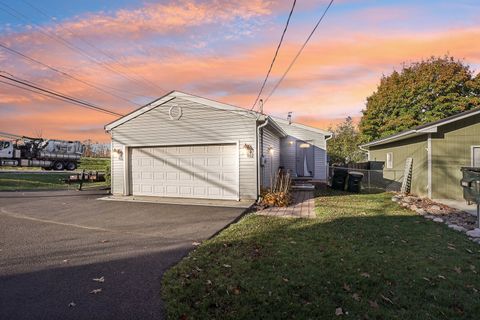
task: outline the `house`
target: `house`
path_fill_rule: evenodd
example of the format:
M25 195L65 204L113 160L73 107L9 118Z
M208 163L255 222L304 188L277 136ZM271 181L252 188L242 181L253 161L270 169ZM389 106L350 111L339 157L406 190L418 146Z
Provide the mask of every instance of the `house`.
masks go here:
M361 148L368 151L369 161L384 161L384 178L394 181L402 181L407 157L413 159L412 168L411 192L416 195L423 196L433 199L446 199L459 200L463 199L463 192L459 182L462 176L461 167L466 166L473 166L480 167L480 109L474 109L437 121L408 130L362 145Z
M255 199L259 196L261 188L269 186L273 177L281 166L290 171L294 177L305 177L322 181L326 180L327 169L326 154L326 139L332 134L326 131L298 124L245 109L177 91L172 92L105 126L105 130L111 134L112 166L112 194L120 195L175 197L236 200Z

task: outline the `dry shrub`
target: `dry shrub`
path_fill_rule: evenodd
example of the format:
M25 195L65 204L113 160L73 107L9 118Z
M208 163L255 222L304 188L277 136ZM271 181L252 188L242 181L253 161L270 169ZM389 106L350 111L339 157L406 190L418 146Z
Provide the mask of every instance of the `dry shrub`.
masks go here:
M270 206L285 207L290 205L293 201L291 192L291 188L292 180L290 174L279 169L271 181L270 188L262 190L260 204L266 206Z

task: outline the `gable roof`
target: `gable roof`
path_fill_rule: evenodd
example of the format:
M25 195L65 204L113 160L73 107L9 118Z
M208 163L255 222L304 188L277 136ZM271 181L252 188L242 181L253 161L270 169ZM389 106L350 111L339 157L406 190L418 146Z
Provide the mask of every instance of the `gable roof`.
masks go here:
M277 123L288 124L288 121L277 117L268 116L261 113L221 102L178 91L172 91L144 106L139 108L116 120L106 125L104 130L109 131L122 124L172 100L178 98L201 104L221 110L227 110L248 116L252 116L258 120L264 120L269 119L269 125L278 132L280 136L288 136L279 124ZM330 132L320 129L296 123L291 123L291 125L307 130L327 135L331 135Z
M436 133L439 126L445 125L463 119L480 114L480 108L476 108L468 111L462 112L452 116L432 122L409 129L396 134L381 138L365 144L364 144L359 147L369 147L388 143L402 140L416 136L431 133Z
M272 119L277 122L282 124L283 125L288 125L302 129L322 134L326 136L331 136L332 134L333 133L326 130L325 130L313 127L298 123L293 122L289 123L289 121L278 117L271 116Z

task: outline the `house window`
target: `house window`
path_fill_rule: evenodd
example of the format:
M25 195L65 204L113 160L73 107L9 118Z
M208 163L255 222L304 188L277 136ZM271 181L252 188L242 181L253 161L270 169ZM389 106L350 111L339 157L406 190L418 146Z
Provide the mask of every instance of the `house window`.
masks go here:
M472 167L480 167L480 146L472 146Z
M393 167L393 154L392 152L388 152L386 155L386 168L388 169L392 169Z

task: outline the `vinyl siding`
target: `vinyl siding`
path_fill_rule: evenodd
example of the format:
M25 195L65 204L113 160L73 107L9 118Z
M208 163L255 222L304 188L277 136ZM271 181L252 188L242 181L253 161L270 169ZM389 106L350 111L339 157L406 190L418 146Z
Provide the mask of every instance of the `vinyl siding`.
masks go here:
M459 200L463 200L463 191L460 185L460 180L462 176L461 167L466 166L471 166L471 146L480 146L480 115L471 116L471 117L438 127L438 132L432 135L432 197L439 199L446 198Z
M243 150L243 145L248 144L255 148L255 139L256 121L254 117L230 111L221 110L179 98L174 99L160 106L138 116L111 130L113 146L127 146L131 147L140 146L153 146L215 143L238 142L240 153L239 167L240 171L240 199L256 199L256 156L250 157ZM114 179L112 193L117 194L123 193L123 160L113 159L112 167ZM182 117L178 120L172 120L169 116L169 109L173 106L182 107ZM129 158L125 154L124 159Z
M327 165L326 160L326 144L325 135L320 133L291 125L286 122L276 121L279 125L289 136L281 139L281 154L280 158L281 160L280 165L294 174L296 174L296 140L305 141L314 146L314 179L322 180L326 180Z
M387 153L391 152L393 156L393 168L389 169L384 166L383 175L385 179L390 180L399 184L402 183L406 160L409 156L413 158L412 182L411 189L411 193L421 196L427 196L428 192L427 187L428 183L427 178L427 135L420 136L408 139L383 145L370 147L370 161L381 161L386 162Z
M120 154L113 151L119 150L123 152L125 146L112 140L112 143L111 162L111 176L112 194L123 194L124 190L124 181L123 177L124 167L124 155L120 155Z
M278 170L280 163L280 138L273 132L267 127L263 129L263 155L265 156L266 160L265 166L262 167L262 187L269 187L273 178ZM269 152L269 147L273 148L273 153Z

